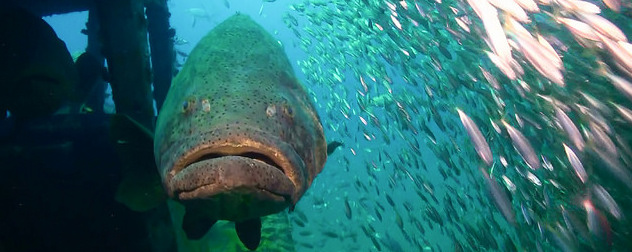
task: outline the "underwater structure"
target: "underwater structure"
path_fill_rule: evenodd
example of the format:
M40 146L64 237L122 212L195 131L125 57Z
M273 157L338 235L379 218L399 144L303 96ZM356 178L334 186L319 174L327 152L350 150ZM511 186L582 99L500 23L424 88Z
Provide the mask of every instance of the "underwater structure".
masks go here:
M0 41L2 92L0 108L5 115L9 109L11 117L0 119L0 159L3 164L1 169L6 175L1 178L3 206L0 233L0 251L34 251L51 250L80 251L176 251L175 239L166 205L144 213L132 211L116 201L114 195L125 173L123 167L153 164L152 146L125 145L121 134L112 129L111 116L102 112L105 90L105 78L111 84L117 113L127 115L149 128L153 128L154 120L153 98L161 103L165 96L173 75L173 29L169 27L169 12L165 1L0 1L2 20ZM84 32L88 41L86 49L74 64L64 44L41 16L88 10L89 16ZM65 105L69 113L53 114ZM149 161L143 163L143 158L130 162L131 157L144 157ZM155 88L152 95L152 82ZM107 72L104 66L107 60Z
M153 110L152 99L155 97L159 109L165 97L174 72L173 62L175 55L173 47L173 39L176 31L168 25L170 15L166 1L157 0L145 1L124 0L120 1L98 1L90 0L68 1L18 1L4 0L2 6L18 6L34 16L44 16L81 11L89 11L89 19L86 24L87 28L81 32L88 36L88 46L85 50L102 63L105 58L109 67L109 81L112 86L113 94L117 108L117 113L126 114L147 126L151 126L153 122ZM155 89L152 96L151 87L152 81Z

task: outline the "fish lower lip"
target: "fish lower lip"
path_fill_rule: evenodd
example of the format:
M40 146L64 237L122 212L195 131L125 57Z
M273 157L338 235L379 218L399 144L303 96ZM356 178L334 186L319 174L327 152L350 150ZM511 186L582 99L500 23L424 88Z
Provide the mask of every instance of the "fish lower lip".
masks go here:
M174 175L169 184L169 190L181 200L212 198L219 195L236 195L235 197L246 195L257 197L261 200L284 202L289 201L295 189L294 185L279 166L260 156L253 154L234 156L222 156L214 154L209 154L193 162Z

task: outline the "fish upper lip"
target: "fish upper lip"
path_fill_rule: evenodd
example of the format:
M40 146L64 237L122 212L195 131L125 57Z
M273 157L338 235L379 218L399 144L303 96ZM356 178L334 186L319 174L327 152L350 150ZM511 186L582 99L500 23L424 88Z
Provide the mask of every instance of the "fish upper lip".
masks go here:
M194 163L221 157L230 156L239 156L259 160L279 169L287 176L288 167L289 163L283 155L276 154L274 150L267 150L245 145L243 146L233 146L228 144L224 146L220 145L216 146L208 146L199 150L189 153L182 158L182 160L186 160L184 163L178 164L169 172L171 178ZM285 167L281 164L286 164Z
M277 168L285 174L285 172L281 166L278 162L278 160L276 160L267 154L257 151L239 151L239 149L233 149L232 148L233 152L226 153L219 151L214 151L214 149L209 149L201 152L202 155L196 159L190 160L190 162L187 162L180 171L193 164L197 162L201 162L207 160L228 156L238 156L258 160L263 162L269 165ZM176 175L179 171L176 171Z

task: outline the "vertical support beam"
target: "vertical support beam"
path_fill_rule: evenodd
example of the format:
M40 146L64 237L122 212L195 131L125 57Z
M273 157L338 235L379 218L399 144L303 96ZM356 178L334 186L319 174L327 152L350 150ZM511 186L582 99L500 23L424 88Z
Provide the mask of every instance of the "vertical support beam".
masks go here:
M175 30L170 27L169 21L170 15L166 0L154 0L146 2L146 12L148 23L149 41L152 55L151 60L153 71L154 98L155 98L158 111L159 111L166 97L174 72L174 62L175 58L174 43Z
M151 94L151 74L147 35L147 23L145 17L144 0L97 0L98 11L102 34L104 55L107 61L110 74L110 82L117 113L125 114L150 129L154 129L154 121L153 98ZM175 237L168 210L164 203L155 209L141 215L148 227L162 227L147 229L150 235L146 236L150 246L146 251L161 252L176 251ZM142 146L129 144L118 145L122 171L124 176L132 174L136 170L143 170L156 173L156 168L153 159L152 145L150 141L149 146ZM110 132L115 139L126 131ZM115 125L111 125L112 129L117 129ZM142 141L131 141L137 144ZM134 134L138 136L143 134ZM122 139L130 139L126 137Z
M102 44L99 19L97 14L96 7L92 6L89 10L88 20L86 24L86 32L88 40L86 49L85 51L96 58L99 63L99 66L103 67L104 63L104 57L102 54ZM94 113L104 113L103 108L105 100L105 96L106 84L102 78L98 78L94 84L93 89L88 95L85 105L93 110Z
M97 8L101 26L104 55L107 61L110 74L110 83L112 87L114 103L118 114L126 114L148 128L153 129L154 121L153 99L151 93L151 72L149 62L149 54L147 46L147 32L143 1L139 0L97 0Z

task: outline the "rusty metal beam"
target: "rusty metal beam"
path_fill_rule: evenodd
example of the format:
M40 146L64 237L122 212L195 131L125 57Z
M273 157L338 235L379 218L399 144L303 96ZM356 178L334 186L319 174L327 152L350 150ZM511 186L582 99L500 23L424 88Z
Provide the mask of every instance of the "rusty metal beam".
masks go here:
M94 0L0 0L0 4L4 5L8 3L12 3L16 5L24 8L31 13L38 16L47 16L55 14L60 14L81 11L85 11L94 5Z
M158 111L159 111L169 89L174 72L174 62L175 58L174 43L175 30L170 28L169 19L170 15L166 0L154 0L146 2L146 13L148 21L149 42L151 50L151 59L153 71L154 99L155 98Z
M147 24L144 11L144 2L140 0L96 0L98 16L100 20L103 43L103 53L107 61L110 75L110 82L117 113L126 114L148 128L153 129L154 121L153 98L151 92L151 74L147 36Z

